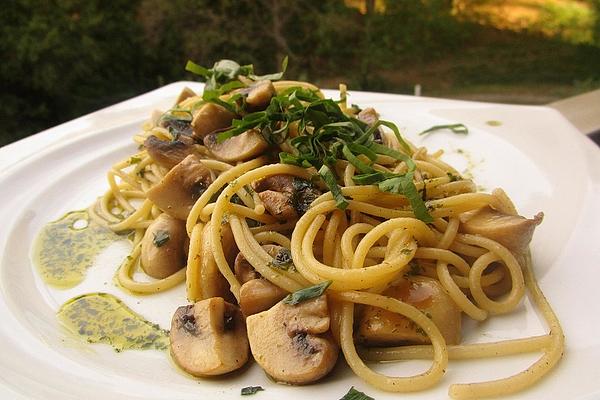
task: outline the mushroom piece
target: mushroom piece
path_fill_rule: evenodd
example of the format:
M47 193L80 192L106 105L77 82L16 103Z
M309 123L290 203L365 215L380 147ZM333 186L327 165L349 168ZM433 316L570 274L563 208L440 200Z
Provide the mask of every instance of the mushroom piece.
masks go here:
M260 155L268 148L268 144L258 130L254 129L250 129L240 134L227 139L220 143L217 138L218 133L216 132L206 135L203 140L204 144L212 154L219 160L227 162L245 161Z
M414 306L430 317L440 331L447 344L459 344L461 339L461 311L438 281L426 277L416 276L401 280L386 290L381 294L398 299ZM412 321L403 316L377 307L365 306L362 310L358 331L358 340L368 345L375 346L394 346L409 343L423 344L430 343L429 337Z
M236 277L242 284L239 297L239 304L243 314L247 316L267 310L284 298L289 293L265 279L252 267L240 251L235 259L234 266L234 270ZM274 262L286 262L292 258L289 254L289 250L277 245L263 245L262 248L274 258Z
M211 223L209 222L204 226L202 237L200 272L200 291L203 299L214 297L222 297L228 300L235 301L229 289L229 284L219 270L212 251L210 234L211 230ZM232 232L229 225L224 225L221 234L221 242L225 256L229 264L233 263L236 258L238 251Z
M178 97L175 102L175 106L179 105L179 103L180 103L188 98L193 97L198 95L191 89L187 87L184 87L180 93Z
M141 267L149 276L159 279L167 277L178 271L185 266L186 258L185 252L187 235L184 222L163 213L149 226L145 233L141 243Z
M280 302L268 310L247 317L246 321L251 351L255 359L265 372L277 381L292 384L306 384L316 381L329 373L334 366L338 357L339 349L329 332L330 322L326 295L321 296L295 305L290 305Z
M458 231L465 233L480 235L496 241L510 250L516 253L523 253L531 240L535 229L543 221L543 213L536 214L532 220L521 216L505 214L488 206L479 209L463 213L459 218L461 223Z
M371 107L369 107L360 111L357 116L359 120L365 123L370 127L373 127L379 120L379 115L375 109ZM381 144L383 139L382 138L382 131L378 128L374 133L374 141Z
M194 203L212 182L210 172L202 163L198 155L194 154L190 154L181 162L174 167L165 175L161 181L146 192L147 198L159 207L164 212L177 219L186 220L189 213Z
M235 118L235 114L221 106L211 103L207 103L201 107L195 115L191 123L193 130L193 137L199 141L211 133L231 126L231 122Z
M170 141L161 140L152 134L144 142L144 146L150 156L156 163L169 169L170 169L185 159L189 154L197 154L193 140L190 136L180 135L176 140Z
M246 104L249 111L257 111L264 110L268 106L270 102L272 97L276 94L275 88L271 81L267 80L262 80L264 81L259 81L251 85L247 90Z
M182 306L177 309L172 319L170 334L171 354L177 365L190 374L196 376L211 376L224 374L240 368L248 361L248 342L244 320L238 307L226 302L223 298L215 297L198 302L193 305Z
M269 213L280 220L285 221L297 218L305 213L308 209L313 201L321 194L319 190L313 187L311 183L303 179L289 175L281 174L267 177L253 184L253 187Z

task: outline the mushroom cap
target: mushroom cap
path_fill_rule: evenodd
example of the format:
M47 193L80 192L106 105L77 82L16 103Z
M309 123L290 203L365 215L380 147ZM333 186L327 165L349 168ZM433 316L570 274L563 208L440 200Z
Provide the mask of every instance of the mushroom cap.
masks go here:
M160 165L170 169L181 162L190 154L197 154L193 139L187 136L181 135L178 139L171 141L162 140L151 134L144 142L144 146L153 160Z
M145 273L154 278L161 279L169 276L185 266L185 246L187 235L184 222L163 213L149 226L144 235L141 246L141 266Z
M518 215L510 215L494 209L488 206L479 209L467 212L460 215L460 223L459 231L465 233L481 235L496 241L510 250L516 253L523 253L531 240L535 229L543 221L543 213L536 214L532 220Z
M193 130L193 137L197 140L202 140L207 135L211 133L231 126L231 122L236 117L233 113L223 107L213 103L205 103L196 113L191 123Z
M177 309L172 319L170 335L171 347L171 354L177 365L190 374L196 376L211 376L224 374L235 370L243 366L248 361L248 342L244 320L238 307L226 302L221 298L215 297L198 302L193 305L182 306Z
M238 135L232 137L220 143L217 140L218 133L214 132L205 136L203 140L204 144L214 157L222 161L227 162L245 161L261 155L268 148L268 144L258 130L254 129L250 129Z
M186 220L189 213L193 205L201 194L212 181L210 172L202 163L199 156L195 154L190 154L182 161L174 167L165 175L161 181L146 192L147 197L163 211L175 218Z
M329 331L330 320L326 296L322 296L294 305L289 305L279 302L269 310L247 317L248 336L252 353L255 359L265 372L277 381L293 384L307 384L318 380L328 374L334 366L338 357L339 349Z

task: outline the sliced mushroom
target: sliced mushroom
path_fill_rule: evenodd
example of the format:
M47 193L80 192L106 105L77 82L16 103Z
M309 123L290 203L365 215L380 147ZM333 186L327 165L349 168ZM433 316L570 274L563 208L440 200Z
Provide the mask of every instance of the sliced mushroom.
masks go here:
M170 334L171 354L175 362L185 371L195 376L211 376L224 374L235 370L243 366L248 361L248 342L244 320L238 307L226 302L221 298L215 297L198 302L193 305L178 307L172 319Z
M395 285L385 290L382 294L398 299L414 306L431 318L442 334L447 344L459 344L461 339L461 311L456 305L438 281L425 277L418 276L407 279L402 279ZM394 346L409 343L423 344L430 343L429 337L412 321L401 315L384 310L376 307L366 306L362 310L358 331L358 340L368 345L375 346Z
M142 268L149 276L159 279L169 276L185 266L186 258L185 252L187 235L184 222L163 213L149 226L144 235L141 245L141 264Z
M181 135L175 140L171 141L159 140L156 136L152 135L145 140L144 145L150 156L156 163L170 169L181 162L190 154L197 154L193 140L190 136Z
M309 208L311 203L321 194L319 190L313 187L311 183L300 178L289 175L280 174L267 177L253 184L253 188L258 194L265 207L270 214L283 221L287 221L291 219L295 219L304 214Z
M359 120L365 123L370 127L373 127L379 120L379 115L375 109L371 107L369 107L360 111L357 116ZM374 140L378 143L382 143L382 134L379 128L374 132Z
M234 270L236 277L242 284L240 291L239 303L243 314L247 316L267 310L284 298L289 293L265 279L252 267L240 251L235 259ZM277 245L263 245L262 248L276 260L281 259L279 254L284 253L288 254L289 250Z
M272 307L284 298L289 293L265 279L253 279L243 284L240 289L240 297L239 304L243 315L248 316L270 309Z
M234 114L223 107L212 103L207 103L201 107L195 115L191 123L194 132L193 136L196 140L200 141L206 136L211 133L231 126L231 122L235 118L235 114Z
M161 181L146 192L147 197L163 211L171 216L185 221L194 203L210 184L212 180L210 172L202 163L197 155L191 154L173 168L165 175Z
M236 136L234 136L220 143L217 140L218 133L216 132L209 134L204 137L204 144L215 157L222 161L228 162L245 161L260 155L268 148L268 144L258 130L254 129L250 129Z
M203 229L202 240L200 270L200 289L203 299L214 297L222 297L228 300L234 301L233 296L229 289L229 284L219 270L214 257L211 245L211 224L209 221ZM226 259L230 264L234 262L238 250L229 225L224 225L221 234L221 242Z
M268 106L270 102L272 97L277 93L271 81L267 80L263 81L259 81L250 86L246 100L246 102L249 111L255 111L264 110Z
M340 350L329 332L330 324L326 295L321 296L295 305L288 305L281 302L266 311L249 316L246 320L251 351L255 359L265 372L277 381L294 384L306 384L316 381L329 373L335 364Z
M198 95L191 89L187 87L184 87L176 100L175 105L176 107L180 103L188 98L193 97Z
M461 214L460 219L461 223L459 228L460 232L479 235L483 236L496 241L516 253L521 253L525 251L532 237L534 230L543 221L543 213L536 214L532 220L525 217L505 214L488 206L482 208Z

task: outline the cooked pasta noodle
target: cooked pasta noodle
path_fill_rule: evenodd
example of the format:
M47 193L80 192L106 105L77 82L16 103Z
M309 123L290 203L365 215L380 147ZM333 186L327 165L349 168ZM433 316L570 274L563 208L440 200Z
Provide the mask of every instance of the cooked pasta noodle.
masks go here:
M563 351L564 339L560 325L534 278L528 249L508 247L496 238L469 231L466 227L471 215L481 209L495 210L516 217L516 209L502 190L485 193L477 192L475 184L441 160L442 151L431 154L387 130L363 128L371 135L382 135L377 154L364 150L362 154L348 154L329 165L341 192L334 194L322 171L311 165L293 165L275 161L269 151L238 161L223 161L213 154L210 145L193 143L191 153L197 154L210 179L188 210L184 228L189 240L186 266L163 278L134 280L134 273L141 264L145 232L167 209L151 200L148 193L169 178L170 168L157 161L147 144L150 137L170 143L178 139L158 118L145 123L141 132L133 137L143 150L111 167L107 174L109 189L90 209L91 218L115 231L133 233L133 251L117 272L116 279L122 287L132 292L149 294L167 290L185 281L188 299L192 302L203 300L213 291L204 280L211 274L220 275L234 299L239 302L243 285L226 250L228 239L257 274L285 292L293 292L326 281L332 281L327 290L331 330L349 366L361 379L382 390L394 392L414 392L432 387L442 378L449 360L497 357L526 352L542 352L542 357L527 369L509 377L487 382L450 385L449 396L459 399L499 396L524 389L543 377L559 360ZM472 344L446 344L444 329L410 301L390 295L390 287L414 278L434 280L458 311L477 321L514 311L527 293L543 315L550 329L548 334L490 343ZM359 341L358 327L364 307L372 307L402 316L418 332L424 332L423 343L378 347ZM288 176L324 191L303 212L285 220L275 213L267 198L256 190L257 183L277 176ZM365 169L375 176L398 177L415 176L410 182L424 202L430 221L423 221L414 205L416 200L403 191L383 190L381 184L357 184L365 175ZM431 367L424 373L407 377L390 377L375 372L364 362L408 360L431 359ZM273 84L276 95L288 93L299 88L313 93L317 100L325 98L317 87L306 82L280 81ZM202 96L193 95L176 104L170 115L195 115L205 102ZM294 268L275 268L270 245L289 250ZM285 126L290 137L317 132L306 128L304 118ZM359 110L346 104L346 87L341 85L340 111L352 119ZM223 94L221 102L235 99L235 91ZM280 144L280 149L290 149L290 138ZM347 125L339 122L340 136ZM296 105L310 103L301 97ZM340 195L346 202L346 207L340 207Z

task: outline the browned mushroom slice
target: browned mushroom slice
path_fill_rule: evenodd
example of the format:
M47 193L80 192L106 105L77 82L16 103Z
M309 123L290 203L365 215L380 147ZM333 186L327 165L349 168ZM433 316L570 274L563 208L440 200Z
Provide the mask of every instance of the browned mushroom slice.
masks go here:
M240 298L239 302L243 315L248 316L266 310L270 308L284 298L289 293L265 279L252 267L241 252L235 257L234 268L235 276L242 284L240 291ZM291 257L288 250L280 246L274 245L263 245L262 248L274 258L274 262L280 263L282 267L287 267Z
M176 100L175 105L176 106L183 101L191 97L193 97L197 95L193 90L187 87L184 87Z
M487 206L482 208L461 214L460 219L461 223L459 228L460 232L480 235L498 242L512 251L516 253L521 253L525 251L532 237L534 230L543 221L543 213L536 214L532 220L525 217L505 214Z
M201 107L195 115L191 123L194 132L193 136L196 140L200 141L207 135L213 132L229 127L232 121L235 117L235 114L234 114L223 107L212 103L207 103Z
M259 81L250 86L246 100L247 105L249 111L255 111L264 110L268 106L270 102L272 97L277 93L271 81L266 80L264 81Z
M188 155L197 153L195 148L193 139L187 136L181 135L175 141L167 141L158 139L156 136L152 135L145 140L144 145L150 156L156 163L170 169L185 159Z
M442 334L447 344L459 344L461 339L461 311L438 282L434 279L419 276L401 280L398 284L387 289L381 294L398 299L414 306L431 318ZM362 310L358 331L358 340L368 345L377 346L391 346L409 343L425 344L430 342L428 336L412 321L401 315L384 310L376 307L366 306Z
M197 155L191 154L169 171L160 182L147 191L147 197L163 211L168 214L174 217L185 221L194 203L212 181L210 172L202 163Z
M292 195L291 193L268 190L258 193L259 198L263 203L267 211L276 218L281 221L287 221L298 218L298 215L292 203Z
M187 233L185 227L185 223L166 214L161 214L147 229L142 240L141 247L141 264L142 268L149 276L160 279L169 276L185 266L185 244L187 237Z
M264 311L269 309L283 299L288 293L288 292L277 286L265 279L253 279L243 284L240 289L240 297L239 304L243 315L248 316Z
M268 144L257 129L251 129L223 141L220 144L217 139L218 133L212 133L204 137L204 144L215 157L222 161L228 162L245 161L261 155L268 148Z
M253 188L258 194L265 207L270 214L283 221L297 218L305 213L308 209L313 201L321 194L319 190L313 187L311 183L303 179L289 175L280 174L267 177L253 184Z
M246 320L251 351L255 359L265 372L277 381L294 384L307 384L318 380L328 374L335 364L339 353L339 349L329 332L330 323L326 295L321 296L295 305L290 305L280 302L267 311L249 316Z
M211 376L224 374L235 370L243 366L248 361L248 342L244 320L238 307L226 302L222 298L216 297L197 302L193 305L179 307L173 316L170 333L171 353L174 360L183 370L195 376Z

